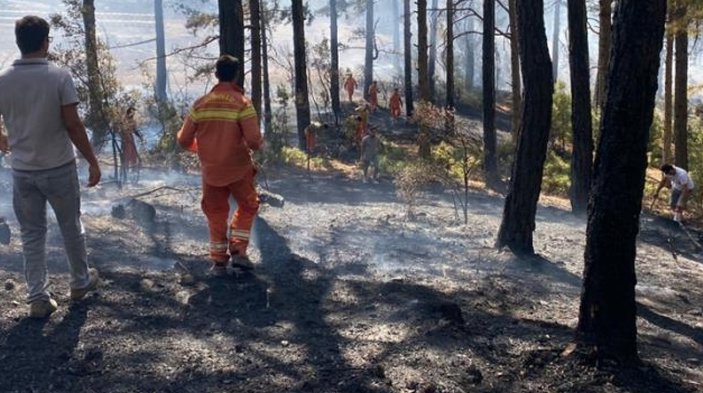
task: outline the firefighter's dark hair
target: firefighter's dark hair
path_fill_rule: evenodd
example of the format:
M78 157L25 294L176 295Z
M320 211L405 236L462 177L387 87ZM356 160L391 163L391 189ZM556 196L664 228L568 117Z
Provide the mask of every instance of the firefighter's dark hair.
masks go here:
M40 17L32 15L28 15L18 19L15 23L15 29L16 43L22 54L24 55L36 52L40 50L45 40L47 40L49 35L50 27L47 21Z
M234 81L239 70L239 61L236 57L229 55L225 54L225 55L220 56L216 63L216 77L221 81L225 82L229 82Z

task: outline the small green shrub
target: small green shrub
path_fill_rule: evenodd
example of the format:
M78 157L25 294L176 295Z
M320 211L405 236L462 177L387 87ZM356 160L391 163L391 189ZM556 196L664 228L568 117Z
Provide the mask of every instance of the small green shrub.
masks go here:
M561 157L553 151L549 151L544 166L542 186L542 192L549 194L555 194L563 196L568 195L570 184L570 163Z

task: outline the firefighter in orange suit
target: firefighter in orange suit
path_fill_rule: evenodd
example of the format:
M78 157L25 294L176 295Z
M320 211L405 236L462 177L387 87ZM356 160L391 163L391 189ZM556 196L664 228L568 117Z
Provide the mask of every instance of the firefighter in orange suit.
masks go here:
M263 142L255 110L250 100L243 95L243 90L234 82L240 66L238 59L229 55L223 55L216 62L216 75L218 82L209 93L195 102L178 134L178 142L183 148L197 153L201 164L203 187L202 208L207 218L210 235L210 258L213 263L212 270L214 275L226 275L229 261L233 267L252 269L254 264L246 257L251 228L259 207L259 200L255 185L256 169L251 157L251 152L259 149ZM230 195L237 201L237 209L229 226L229 238L227 231L230 207L229 200Z
M378 106L378 89L377 82L373 81L370 86L368 92L370 108L371 112L375 112Z
M391 115L393 120L395 120L399 118L401 114L402 99L400 95L399 89L395 88L394 92L390 98L389 103Z
M349 102L352 102L352 98L354 91L358 85L357 81L354 79L351 73L349 73L345 81L343 86L347 93Z

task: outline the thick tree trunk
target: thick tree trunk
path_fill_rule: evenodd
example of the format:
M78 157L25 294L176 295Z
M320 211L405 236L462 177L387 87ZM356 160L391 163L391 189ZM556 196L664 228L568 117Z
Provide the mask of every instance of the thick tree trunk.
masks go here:
M97 43L94 0L84 0L81 10L84 24L85 36L86 66L88 74L89 103L88 122L93 131L92 140L93 146L101 145L105 140L109 125L109 121L106 117L106 109L103 102L104 94L99 67L97 48Z
M489 187L493 187L496 183L498 179L497 160L497 141L495 125L495 11L495 0L485 0L483 4L483 34L482 57L482 79L483 101L483 132L484 154L484 170L486 183Z
M511 59L511 74L512 96L511 131L514 141L517 141L520 121L521 95L520 65L519 52L519 42L517 24L517 17L516 0L509 0L509 15L510 31L511 35L510 39Z
M572 101L572 117L573 149L571 163L571 184L570 197L572 212L578 215L586 213L591 182L593 153L592 126L590 92L590 75L588 41L586 4L586 0L568 0L569 53Z
M453 0L446 0L446 16L447 20L446 37L446 106L449 108L455 108L454 81L454 32L453 28L454 24L454 7Z
M308 93L307 72L304 23L305 23L303 0L292 0L293 39L294 43L295 88L295 99L297 128L299 140L299 147L303 149L305 145L305 139L304 130L310 123L310 110Z
M363 96L365 100L369 101L369 89L373 81L374 39L374 0L366 0L366 30L365 55L364 78L364 85Z
M675 165L688 170L687 128L688 104L687 90L688 88L688 34L686 26L683 26L676 32L674 40L675 52L675 68L674 91L674 115L673 126L675 145ZM685 15L685 9L680 14Z
M338 25L337 0L330 0L330 20L331 18L330 33L331 67L330 77L331 81L330 89L331 91L332 108L335 118L335 125L338 125L341 114L340 93L339 60Z
M596 157L591 202L589 206L584 276L577 333L583 345L595 345L599 357L616 359L624 363L634 363L638 360L636 340L635 263L637 237L647 162L647 148L652 121L666 14L666 0L619 0L614 24L613 47L607 86L607 97L603 111L599 144Z
M165 36L163 10L163 0L155 0L154 3L155 25L156 41L156 74L155 97L159 103L163 103L168 99L167 94L167 73L165 47Z
M471 34L466 34L464 38L465 48L465 52L464 83L464 88L468 94L473 88L474 86L475 53L474 48L474 41ZM467 17L466 27L469 32L473 30L473 18Z
M267 16L267 11L265 8L266 2L260 3L261 7L260 12L262 47L262 66L263 82L264 126L264 130L269 131L272 129L272 114L270 92L271 92L270 85L268 61L268 43L267 34L268 24L266 14Z
M611 41L612 29L612 9L611 0L599 0L599 19L598 64L595 91L594 100L594 105L598 111L601 111L605 99L606 89L606 81L609 65Z
M552 43L552 52L553 80L556 82L558 79L559 68L560 42L559 38L561 26L561 12L560 8L561 4L561 0L556 0L554 4L554 17Z
M261 47L261 34L260 11L260 0L249 0L250 19L251 29L251 96L252 102L257 114L261 116L262 84L262 70Z
M431 102L431 95L429 83L428 64L427 23L427 0L417 0L418 42L418 73L419 95L420 100Z
M672 163L672 125L673 103L672 89L673 83L673 48L673 35L669 33L666 36L666 46L664 96L664 119L663 136L662 163Z
M430 94L432 101L436 96L436 81L435 77L436 72L437 52L438 16L439 15L438 8L438 0L432 0L431 7L431 13L429 45L428 75Z
M219 22L220 36L219 40L220 50L220 54L228 54L237 58L240 63L240 70L235 82L240 86L244 87L244 41L244 29L242 4L241 0L218 0L219 12Z
M414 109L412 75L413 71L412 64L412 40L411 17L410 0L404 0L404 79L405 99L406 115L409 119L413 114Z
M517 154L513 166L509 192L506 198L502 221L498 236L497 247L508 246L516 255L534 255L533 240L537 202L539 197L552 113L553 88L552 69L544 23L544 7L543 0L517 0L519 49L524 86L524 98L521 116Z

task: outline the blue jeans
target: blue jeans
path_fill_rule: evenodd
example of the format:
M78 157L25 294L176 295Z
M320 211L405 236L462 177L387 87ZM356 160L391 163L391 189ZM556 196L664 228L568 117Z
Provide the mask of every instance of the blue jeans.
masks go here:
M13 171L13 207L20 226L23 249L25 278L27 282L27 303L49 299L49 284L45 250L46 244L47 220L46 203L50 204L55 214L64 242L64 247L68 258L71 288L84 288L89 285L89 279L84 229L80 220L80 192L75 161L57 168L37 171Z

